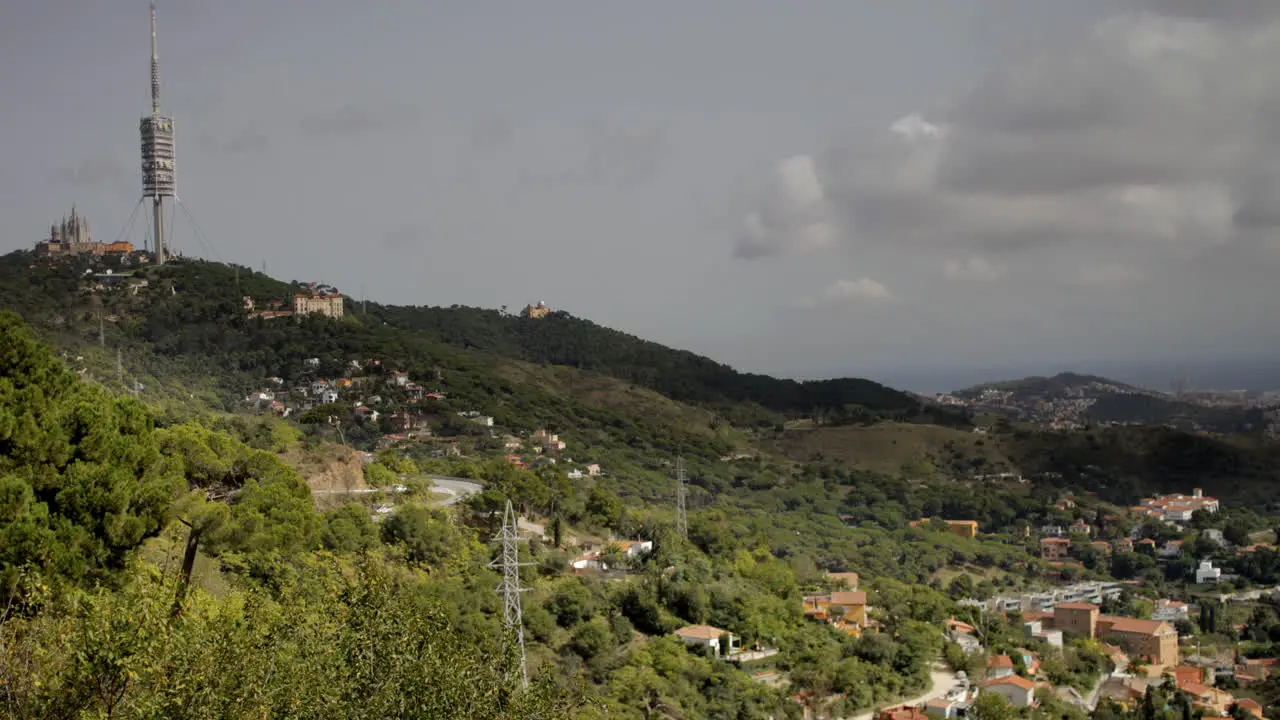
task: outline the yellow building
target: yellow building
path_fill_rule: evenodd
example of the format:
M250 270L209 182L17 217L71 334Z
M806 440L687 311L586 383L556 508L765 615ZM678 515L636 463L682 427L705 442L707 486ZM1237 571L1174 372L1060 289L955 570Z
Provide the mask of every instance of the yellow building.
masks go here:
M1153 620L1101 615L1099 606L1089 603L1065 603L1055 606L1052 617L1052 627L1068 634L1092 639L1099 638L1120 646L1132 657L1145 659L1151 671L1158 672L1162 669L1175 667L1178 663L1178 638L1176 630L1169 623Z
M527 305L521 312L522 317L533 319L540 319L545 317L551 313L551 308L544 302L540 301L535 305Z
M331 318L342 318L344 314L344 296L339 294L319 295L296 294L293 301L294 315L300 317L314 313L318 313Z

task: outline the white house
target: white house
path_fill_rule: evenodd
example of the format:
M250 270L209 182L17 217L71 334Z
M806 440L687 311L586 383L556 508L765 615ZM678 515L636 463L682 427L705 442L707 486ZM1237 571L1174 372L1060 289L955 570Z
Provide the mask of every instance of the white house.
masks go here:
M597 570L606 569L600 559L600 553L596 552L589 552L581 555L571 561L570 566L575 570Z
M1222 572L1220 568L1214 568L1210 560L1203 560L1200 564L1196 572L1196 584L1216 583L1220 580Z
M570 562L570 566L576 570L610 570L610 565L602 560L602 551L593 551L582 554ZM640 557L652 551L654 544L650 541L612 541L608 544L617 546L622 556L627 559Z
M577 479L581 478L585 475L582 470L576 468L572 468L567 473L567 477L571 479Z
M612 544L617 545L625 557L630 558L640 557L653 551L653 544L651 541L613 541Z
M328 389L330 390L325 390L320 393L320 400L321 404L329 404L338 402L339 398L339 394L336 390Z
M1189 613L1190 609L1188 604L1183 602L1167 599L1160 599L1157 602L1152 614L1152 619L1171 623L1181 620L1185 620L1189 619Z
M1001 696L1011 705L1018 708L1025 708L1034 705L1034 685L1032 681L1012 673L1011 675L989 679L982 688L986 692L991 692Z
M735 643L737 639L726 631L708 625L689 625L676 630L674 634L687 644L711 648L715 656L727 655L733 652L737 647ZM728 636L728 647L721 647L721 636Z

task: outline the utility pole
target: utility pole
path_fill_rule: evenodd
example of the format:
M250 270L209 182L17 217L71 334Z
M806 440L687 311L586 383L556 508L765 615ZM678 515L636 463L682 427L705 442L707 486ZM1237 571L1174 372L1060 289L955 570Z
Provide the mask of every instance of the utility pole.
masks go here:
M688 535L688 529L686 509L686 499L685 476L684 462L682 457L677 457L677 508L676 531L682 538L687 539Z
M99 333L100 347L105 347L105 339L104 322L103 317L101 311L99 311Z
M519 561L519 546L518 525L512 502L508 499L506 503L502 528L494 539L502 544L501 556L487 565L491 568L501 568L504 577L495 590L504 597L504 623L508 633L514 633L518 647L522 689L528 689L528 677L526 664L520 593L525 591L520 586L519 567L535 564Z
M118 382L123 386L123 371L121 354L121 350L117 347L117 374Z

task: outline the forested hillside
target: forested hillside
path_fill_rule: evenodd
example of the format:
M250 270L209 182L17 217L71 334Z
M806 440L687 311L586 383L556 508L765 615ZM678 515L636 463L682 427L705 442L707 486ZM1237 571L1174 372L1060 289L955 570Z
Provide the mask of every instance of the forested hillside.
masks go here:
M914 397L867 380L843 379L803 382L742 373L693 353L672 349L557 312L536 322L485 309L382 306L370 303L364 316L349 302L350 320L341 324L343 331L320 338L284 323L247 320L241 303L245 294L262 300L289 300L296 287L246 269L198 260L135 272L149 284L125 298L121 293L86 293L83 268L67 262L51 266L35 263L29 253L17 252L0 259L0 301L40 328L84 335L96 332L96 310L117 316L112 332L144 341L163 358L211 358L230 383L249 384L267 374L284 374L297 369L308 354L338 353L355 349L387 356L407 370L435 370L442 367L487 365L495 358L565 366L603 374L659 392L675 400L706 406L737 424L772 424L780 418L821 412L848 422L867 422L885 418L964 425L964 416L923 404Z
M148 410L132 398L118 398L81 382L32 337L13 314L0 312L0 608L0 710L8 717L435 717L462 708L472 717L560 717L569 700L544 684L528 694L512 694L503 677L512 667L494 628L468 633L458 626L449 627L440 604L422 599L423 578L372 558L333 559L313 554L332 521L317 514L303 480L270 453L197 425L158 427ZM160 567L138 560L137 549L165 529L194 538L240 580L232 592L217 598L197 588L189 594L183 569ZM470 552L465 542L449 552Z
M557 311L535 320L478 308L458 307L447 308L371 306L371 316L455 346L477 348L540 363L552 363L608 374L658 391L677 400L707 405L744 418L742 406L757 406L789 416L849 412L848 420L902 419L943 424L965 424L964 415L925 405L912 396L865 379L847 378L803 382L737 372L730 367L687 351L676 350Z
M0 617L0 677L5 687L2 710L10 717L364 717L643 718L659 709L688 717L794 717L801 709L779 690L751 681L749 671L686 648L670 632L689 623L716 623L749 643L768 642L795 687L839 691L849 709L885 702L922 688L943 642L939 625L953 609L947 596L889 578L920 579L959 556L1008 565L1028 558L1021 549L986 542L969 547L948 533L918 533L886 518L884 527L846 528L835 518L843 477L803 474L726 494L692 509L689 543L674 535L662 509L622 502L599 479L568 482L562 472L531 473L500 462L471 468L488 487L460 514L432 507L429 500L405 499L379 527L359 503L318 513L303 480L274 453L294 442L287 433L228 435L212 417L171 425L131 398L120 398L76 378L10 314L0 315L0 445L4 451L0 575L7 610ZM540 542L529 544L525 625L534 685L523 693L510 680L514 658L504 651L495 575L484 567L493 554L479 540L493 529L487 511L507 498L537 517L553 513L578 527L650 540L657 549L633 564L626 582L564 576L564 551ZM799 595L824 584L817 562L885 576L868 585L886 633L859 638L802 618ZM214 580L191 578L184 545L210 561ZM412 462L390 455L378 461L412 474ZM897 560L898 547L909 548L910 563Z

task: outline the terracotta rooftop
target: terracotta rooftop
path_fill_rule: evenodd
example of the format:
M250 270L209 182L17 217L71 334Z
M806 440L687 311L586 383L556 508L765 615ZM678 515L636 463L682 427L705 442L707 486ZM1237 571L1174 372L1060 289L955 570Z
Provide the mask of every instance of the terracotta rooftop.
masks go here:
M690 625L681 628L675 631L676 635L683 638L690 638L708 640L719 639L721 635L725 634L725 631L706 625Z
M1070 602L1056 605L1056 609L1079 610L1095 610L1099 609L1099 606L1092 603L1082 602Z
M1013 660L1007 655L1002 655L998 656L994 656L988 659L987 668L1005 668L1012 669L1014 666Z
M839 591L831 593L830 604L841 605L865 605L867 601L865 591Z
M1114 632L1131 634L1154 635L1173 630L1168 624L1162 621L1122 617L1100 617L1099 621L1110 625L1110 631Z
M1011 685L1026 690L1030 690L1035 687L1034 683L1028 679L1015 674L1003 677L996 678L989 680L984 683L984 687L988 687L996 685Z

